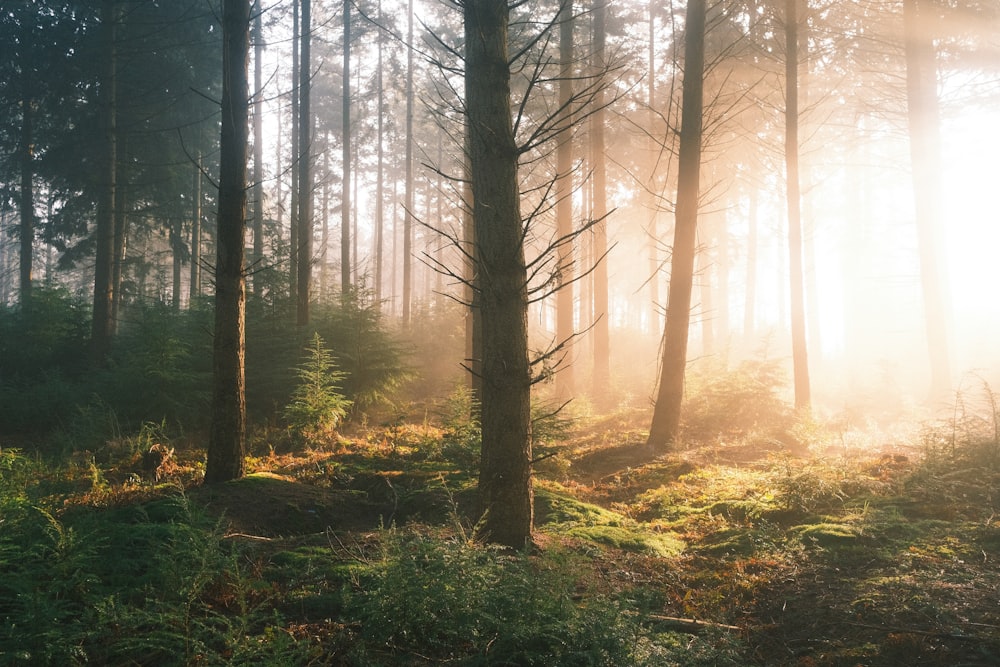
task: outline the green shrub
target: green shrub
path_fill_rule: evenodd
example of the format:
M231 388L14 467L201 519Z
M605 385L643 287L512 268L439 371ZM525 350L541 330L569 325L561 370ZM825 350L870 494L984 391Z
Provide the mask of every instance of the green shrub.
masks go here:
M682 412L682 429L684 438L695 441L708 441L720 436L737 436L754 432L773 433L790 428L794 422L794 416L786 402L777 393L785 387L785 376L778 361L765 359L745 361L736 368L728 371L717 367L696 369L690 374L686 398Z
M337 369L329 351L325 348L322 338L316 333L307 349L307 359L298 369L299 383L293 392L290 400L283 413L291 429L300 437L306 439L325 439L332 436L336 428L346 416L351 404L339 391L340 385L346 375Z
M407 660L447 661L465 665L487 664L534 665L640 665L641 628L623 613L622 603L596 594L580 605L573 599L577 593L576 568L556 553L541 559L505 552L466 541L437 539L415 534L403 535L391 531L385 540L383 553L370 572L344 593L347 618L360 620L362 643L356 647L355 664L407 664Z

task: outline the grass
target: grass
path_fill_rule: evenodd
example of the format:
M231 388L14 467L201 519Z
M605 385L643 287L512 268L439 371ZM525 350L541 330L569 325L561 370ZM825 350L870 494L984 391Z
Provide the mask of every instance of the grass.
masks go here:
M251 476L210 489L199 484L201 454L187 443L175 441L176 459L161 483L134 477L134 447L54 464L15 450L0 450L0 665L144 664L523 665L987 665L1000 661L1000 615L993 599L1000 582L1000 527L994 497L1000 474L987 430L954 442L935 434L905 455L816 443L809 452L713 442L652 459L636 447L631 414L599 422L626 435L598 434L586 424L551 441L563 463L538 472L536 483L536 548L521 554L499 552L469 540L476 517L475 475L469 464L472 434L459 423L444 427L400 422L365 429L320 448L262 452L250 460ZM704 620L698 635L678 624L677 617Z

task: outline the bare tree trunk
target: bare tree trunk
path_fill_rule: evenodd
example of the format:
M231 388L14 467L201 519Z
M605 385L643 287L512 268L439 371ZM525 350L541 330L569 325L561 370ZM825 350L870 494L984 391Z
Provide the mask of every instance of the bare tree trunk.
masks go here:
M374 234L375 239L374 278L374 285L375 307L381 310L383 294L383 242L384 220L384 111L383 70L384 31L379 30L377 37L377 68L376 72L377 104L377 156L375 225ZM382 13L381 0L378 1L378 17L382 21Z
M190 282L189 289L190 293L189 304L193 304L201 294L201 246L202 190L202 158L200 152L195 165L193 183L193 199L190 249L191 253Z
M743 334L745 339L749 339L754 335L756 328L756 294L758 247L758 194L755 188L750 191L749 195L747 255L745 304Z
M785 0L786 61L785 158L786 168L789 258L790 302L795 406L798 411L808 413L811 409L810 386L807 347L803 265L803 249L799 171L798 106L798 24L797 3L801 0Z
M123 296L122 289L128 239L127 194L127 159L118 159L116 170L116 182L114 212L114 250L112 268L112 334L117 335L120 310ZM120 154L127 155L127 142L120 138L118 142Z
M299 55L300 25L299 16L300 0L292 0L293 14L291 115L290 164L290 192L289 225L290 251L289 266L290 304L297 304L299 249L299 208L300 194L298 161L299 133L299 94L300 68Z
M252 257L250 262L251 272L255 275L252 279L253 294L258 299L263 295L262 282L258 273L264 255L263 244L264 197L263 190L264 171L263 158L263 131L262 124L263 102L263 85L262 68L263 46L262 8L260 0L255 0L253 23L254 29L254 91L253 114L253 171L254 175L253 190L254 195L253 244Z
M463 186L463 258L465 265L465 301L468 305L465 328L465 360L469 373L469 385L472 401L472 417L478 419L482 393L482 317L478 265L478 255L475 232L474 201L471 177L471 136L467 129L464 139L465 147L463 164L465 179Z
M402 303L402 323L404 327L409 326L411 313L412 287L412 256L413 216L414 197L413 154L413 137L414 93L413 77L414 61L413 27L414 15L413 0L408 0L407 72L406 79L405 178L402 271L403 269Z
M531 539L533 512L531 464L530 370L527 351L527 274L522 240L523 226L519 210L518 155L512 128L508 42L509 9L507 0L466 0L464 5L466 52L465 101L470 137L470 153L483 333L482 361L483 379L481 411L482 453L479 482L480 501L484 511L482 533L490 541L513 548L522 549Z
M223 0L223 79L219 190L217 228L217 254L215 276L215 333L213 343L213 385L212 418L205 476L205 483L222 482L242 477L245 472L246 405L245 400L245 291L244 256L249 116L248 99L249 21L249 0Z
M310 104L311 76L311 0L301 0L301 29L300 46L301 50L299 92L299 165L299 231L298 238L300 250L298 254L296 304L296 324L301 327L309 324L310 314L311 282L313 239L313 192L311 135L312 123Z
M659 385L647 446L654 450L671 447L678 436L686 366L698 219L701 157L704 65L705 0L688 0L685 31L685 47L677 195L670 281Z
M117 170L116 65L117 58L116 37L117 10L115 0L103 0L101 16L104 33L104 53L105 61L101 84L101 100L103 120L103 142L104 152L101 165L100 191L97 210L96 229L95 272L93 300L92 361L98 366L104 366L109 352L113 333L113 278L115 198Z
M344 33L342 87L342 157L343 169L342 192L341 237L341 286L342 296L346 299L351 289L351 217L351 131L350 108L351 104L350 89L350 57L351 23L350 12L351 0L344 0Z
M606 256L608 244L607 237L606 155L605 140L605 94L603 83L595 94L596 111L592 117L592 158L594 174L592 217L599 221L594 227L593 242L593 261L598 262L593 274L594 334L594 397L602 407L607 407L610 394L610 338L608 270ZM605 56L607 7L606 0L594 0L595 71L602 74L606 68Z
M23 308L30 302L32 288L32 268L35 233L34 168L34 138L33 119L35 103L32 92L36 75L30 49L34 41L32 36L33 16L32 11L26 11L22 35L20 59L21 75L21 133L19 149L21 186L19 196L20 217L19 234L20 238L19 267L19 301Z
M566 362L559 366L555 381L556 398L560 401L569 400L575 394L572 349L575 313L573 277L573 243L569 240L573 231L573 173L572 169L573 155L570 102L572 98L574 9L572 0L562 0L557 20L559 25L559 65L558 104L563 110L560 122L564 129L557 135L557 168L555 188L556 204L556 237L562 241L557 250L556 272L559 286L556 293L556 343L568 345L563 355Z
M931 376L931 395L934 399L947 397L951 386L951 367L948 330L949 310L943 287L945 273L940 230L942 224L940 120L935 57L932 35L934 30L930 4L924 0L903 0L908 119L921 277Z
M320 215L322 223L321 232L321 247L318 254L320 266L320 281L319 292L320 298L326 298L328 294L329 276L328 250L329 244L329 219L330 183L329 149L330 143L328 130L323 136L322 153L323 157L322 170L322 194Z

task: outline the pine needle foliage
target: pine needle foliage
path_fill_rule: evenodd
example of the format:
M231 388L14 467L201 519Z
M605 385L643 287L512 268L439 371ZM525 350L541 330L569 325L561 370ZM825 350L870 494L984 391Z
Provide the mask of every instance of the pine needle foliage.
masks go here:
M347 375L338 369L331 353L326 347L319 333L315 333L306 350L306 361L297 368L299 382L292 394L291 399L283 412L289 426L298 437L309 439L321 439L331 436L348 413L351 403L340 391L341 384Z

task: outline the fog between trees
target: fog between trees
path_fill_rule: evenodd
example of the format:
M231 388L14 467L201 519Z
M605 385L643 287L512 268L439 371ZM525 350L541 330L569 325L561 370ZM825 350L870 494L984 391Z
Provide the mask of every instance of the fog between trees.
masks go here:
M684 77L700 78L703 106L696 249L687 360L722 368L749 357L789 360L792 351L786 173L787 3L707 2L703 72L685 70L686 4L622 2L587 3L519 5L510 9L511 101L528 290L527 319L536 375L561 367L572 384L541 382L535 392L607 405L646 404L654 396L672 263ZM991 250L998 244L991 159L1000 149L998 9L988 2L797 2L797 120L805 324L813 408L826 415L857 406L889 410L912 402L947 401L972 370L993 379L1000 314L987 295L998 277ZM332 301L348 287L363 288L400 327L435 312L463 317L469 237L462 11L448 3L312 1L307 43L295 32L307 16L291 0L253 9L262 22L250 48L250 92L260 129L251 139L247 279L252 299L265 309L312 302ZM46 0L5 9L0 19L9 55L2 64L2 226L0 297L9 305L23 299L33 284L60 285L79 295L95 294L95 272L111 282L111 300L94 302L110 336L136 303L162 301L186 309L199 294L210 295L215 254L221 83L221 4L198 2L106 1L103 15L88 3ZM948 378L931 390L931 355L946 352ZM593 360L606 325L610 380ZM114 132L117 150L108 156L107 133ZM606 278L607 312L597 303ZM460 378L462 357L446 365Z

